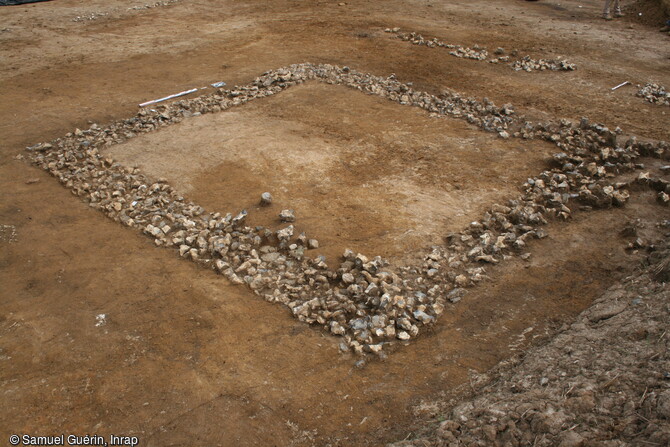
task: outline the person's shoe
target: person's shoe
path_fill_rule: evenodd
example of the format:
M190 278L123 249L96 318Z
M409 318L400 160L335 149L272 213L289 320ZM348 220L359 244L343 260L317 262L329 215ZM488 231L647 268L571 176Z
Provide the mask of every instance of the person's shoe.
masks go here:
M612 16L608 13L604 13L606 14L603 14L602 18L605 20L612 20Z
M617 11L614 13L614 17L617 18L623 17L624 15L621 11Z
M660 32L670 32L670 25L666 25L666 26L660 29Z

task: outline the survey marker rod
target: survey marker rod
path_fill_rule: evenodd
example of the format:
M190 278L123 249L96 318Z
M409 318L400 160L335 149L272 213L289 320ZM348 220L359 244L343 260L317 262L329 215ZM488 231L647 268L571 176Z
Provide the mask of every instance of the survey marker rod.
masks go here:
M174 98L186 95L197 91L199 89L195 88L185 91L184 91L171 95L158 99L146 102L139 104L139 107L143 107L154 104Z
M626 85L630 84L630 81L626 81L622 83L610 89L613 91Z

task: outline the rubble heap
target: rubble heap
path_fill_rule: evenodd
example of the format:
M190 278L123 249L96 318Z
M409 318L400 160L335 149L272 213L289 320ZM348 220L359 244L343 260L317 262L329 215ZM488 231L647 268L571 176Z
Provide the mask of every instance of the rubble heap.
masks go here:
M648 83L643 86L638 86L638 91L636 96L641 97L646 101L654 104L661 105L670 106L670 93L662 86L658 84L652 83Z
M525 57L512 63L511 66L515 71L519 71L523 70L527 72L538 70L542 71L546 70L557 71L572 71L576 69L576 65L563 60L557 59L558 60L544 59L535 60L526 55Z
M182 0L161 0L154 3L145 4L126 8L126 11L134 11L151 9L160 7L169 6L177 3ZM103 17L109 16L113 13L119 11L119 8L115 8L113 12L96 12L81 16L77 16L72 19L73 22L93 21Z
M28 148L31 161L53 175L74 194L114 220L148 234L157 246L172 247L179 255L219 272L235 284L244 284L264 299L286 305L295 317L307 323L321 325L331 333L342 337L342 350L381 353L384 346L416 337L424 326L434 323L449 304L459 301L469 287L486 278L486 266L520 255L525 256L528 243L547 234L542 226L552 218L569 219L575 206L587 209L620 206L627 202L629 183L615 182L618 175L638 168L634 163L639 156L667 157L669 146L666 142L642 142L633 137L620 144L617 131L583 119L576 124L566 120L534 124L516 114L512 105L497 106L485 98L482 102L448 91L438 96L416 90L392 76L379 77L338 66L303 63L267 72L247 85L157 107L103 128L95 124L86 130L76 130L59 139ZM105 147L206 113L216 113L312 80L343 85L406 105L423 108L435 116L457 117L503 138L545 139L554 143L561 150L554 157L552 167L524 183L520 195L506 203L493 205L485 215L460 233L448 235L446 245L433 247L416 264L393 269L381 256L372 257L346 250L340 263L329 265L323 256L311 257L305 253L319 246L317 240L295 234L293 210L281 211L285 225L277 231L245 225L247 212L227 213L209 212L180 195L165 179L151 179L135 168L124 166L101 153ZM670 194L668 181L645 177L639 183Z
M150 9L164 6L168 6L177 3L182 0L162 0L151 4L139 5L140 6L129 7L128 10L139 10Z
M484 61L491 63L508 63L510 60L510 56L506 56L503 48L497 48L494 54L498 56L489 58L489 53L487 49L476 45L472 48L446 43L441 41L436 38L430 39L426 39L421 35L415 32L407 33L401 32L399 28L386 28L385 32L394 34L400 39L411 43L415 45L423 45L432 48L440 47L452 50L448 53L456 57ZM546 59L533 60L530 56L526 56L509 64L516 71L523 70L529 72L537 70L542 71L546 70L559 71L571 71L576 69L576 65L560 59L556 60Z

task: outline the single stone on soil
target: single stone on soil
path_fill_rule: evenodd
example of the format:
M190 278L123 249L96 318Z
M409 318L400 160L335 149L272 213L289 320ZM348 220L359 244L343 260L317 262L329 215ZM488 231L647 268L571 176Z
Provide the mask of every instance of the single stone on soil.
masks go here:
M272 200L273 200L272 196L269 192L265 192L261 194L261 198L260 203L262 206L268 206L272 204Z

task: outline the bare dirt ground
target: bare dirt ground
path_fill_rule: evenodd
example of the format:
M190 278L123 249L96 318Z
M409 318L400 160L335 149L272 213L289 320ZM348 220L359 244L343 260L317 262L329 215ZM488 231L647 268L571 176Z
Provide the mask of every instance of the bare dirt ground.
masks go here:
M524 180L541 170L545 159L555 151L555 146L545 142L505 141L455 120L427 119L425 111L400 107L386 100L364 95L341 86L308 84L229 113L204 116L113 146L106 152L126 165L137 166L154 177L164 177L207 209L228 210L250 209L250 225L278 227L276 207L260 207L258 198L266 190L274 192L274 202L279 209L294 208L298 216L297 229L318 237L321 250L330 260L340 256L345 248L392 258L413 255L414 249L441 243L445 234L461 229L484 212L486 206L512 196Z
M540 343L638 265L643 255L625 250L627 240L618 235L631 218L649 222L640 236L650 241L664 234L652 224L669 216L650 192L636 192L624 208L576 214L573 221L548 225L549 237L531 245L531 261L511 261L488 271L491 278L447 310L431 332L379 360L355 368L355 357L338 353L338 340L293 319L284 308L264 302L247 290L179 258L86 206L42 171L15 157L27 146L58 137L74 129L133 116L140 102L221 80L231 85L246 83L267 70L298 62L333 63L384 76L391 74L433 94L447 88L501 105L508 102L529 117L578 119L583 116L641 137L670 140L670 110L635 98L633 86L609 91L623 81L670 85L670 39L633 17L610 22L600 20L600 1L345 1L222 2L186 0L148 9L138 1L62 0L0 9L0 226L0 443L13 433L137 435L143 445L377 445L407 437L415 404L467 382L470 371L484 372L532 343ZM431 118L428 113L334 86L309 84L226 112L194 119L113 147L112 156L169 181L198 204L227 212L248 207L253 224L274 225L274 212L254 208L259 194L270 189L281 207L295 208L299 227L321 240L323 253L334 259L345 247L404 260L475 218L486 206L512 194L528 175L541 171L553 149L544 143L500 139L459 121ZM537 57L565 57L579 66L575 72L516 73L506 66L455 58L443 50L410 45L382 31L395 26L457 44L504 48ZM107 314L107 324L96 326L97 314Z

